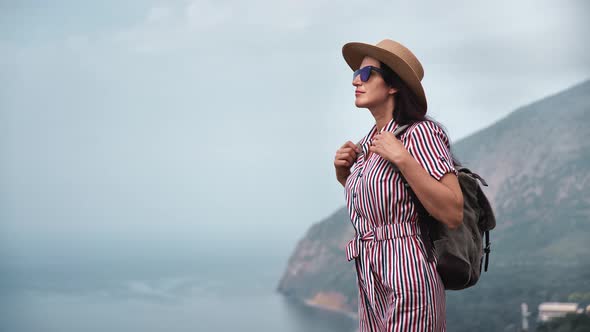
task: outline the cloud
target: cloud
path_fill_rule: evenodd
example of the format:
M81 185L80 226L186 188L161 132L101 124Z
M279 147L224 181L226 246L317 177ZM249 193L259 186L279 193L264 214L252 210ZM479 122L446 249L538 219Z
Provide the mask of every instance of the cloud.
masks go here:
M158 7L154 7L150 8L146 18L146 22L149 23L158 23L163 22L169 20L172 16L172 11L169 7L159 6Z
M88 48L89 46L90 41L88 36L84 35L71 35L65 38L65 46L70 49L74 51L82 51Z
M229 4L218 1L202 0L194 0L187 5L184 12L188 27L194 30L205 30L211 28L219 27L231 21L234 17L234 7L229 5Z

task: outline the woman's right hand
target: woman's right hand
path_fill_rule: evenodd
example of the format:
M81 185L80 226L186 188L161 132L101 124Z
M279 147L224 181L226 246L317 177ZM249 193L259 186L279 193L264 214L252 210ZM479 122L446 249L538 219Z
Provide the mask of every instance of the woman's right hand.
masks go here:
M361 151L360 148L350 141L347 141L343 146L336 151L334 162L337 180L344 186L347 179L350 174L350 169L353 164Z

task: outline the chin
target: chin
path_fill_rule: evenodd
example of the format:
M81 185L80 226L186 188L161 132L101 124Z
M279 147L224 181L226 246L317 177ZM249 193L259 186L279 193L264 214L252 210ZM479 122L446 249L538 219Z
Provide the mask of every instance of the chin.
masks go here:
M366 107L366 102L361 99L363 98L360 98L356 97L355 100L355 106L359 108L363 108Z

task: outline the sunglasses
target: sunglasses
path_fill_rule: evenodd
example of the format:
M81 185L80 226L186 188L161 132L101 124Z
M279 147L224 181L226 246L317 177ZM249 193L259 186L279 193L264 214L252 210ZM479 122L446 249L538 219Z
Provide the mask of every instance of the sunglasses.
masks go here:
M359 69L353 72L353 80L359 75L362 82L367 82L369 79L371 75L372 71L374 71L382 75L383 77L383 73L384 73L382 69L374 66L366 66L364 67Z

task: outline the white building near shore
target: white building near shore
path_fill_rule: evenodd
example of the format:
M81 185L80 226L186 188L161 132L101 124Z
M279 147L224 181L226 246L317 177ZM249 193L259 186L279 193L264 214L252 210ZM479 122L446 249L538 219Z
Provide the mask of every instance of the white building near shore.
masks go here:
M560 317L564 317L568 314L573 313L578 313L578 303L573 303L551 302L544 302L539 305L539 321L546 322L552 319Z

